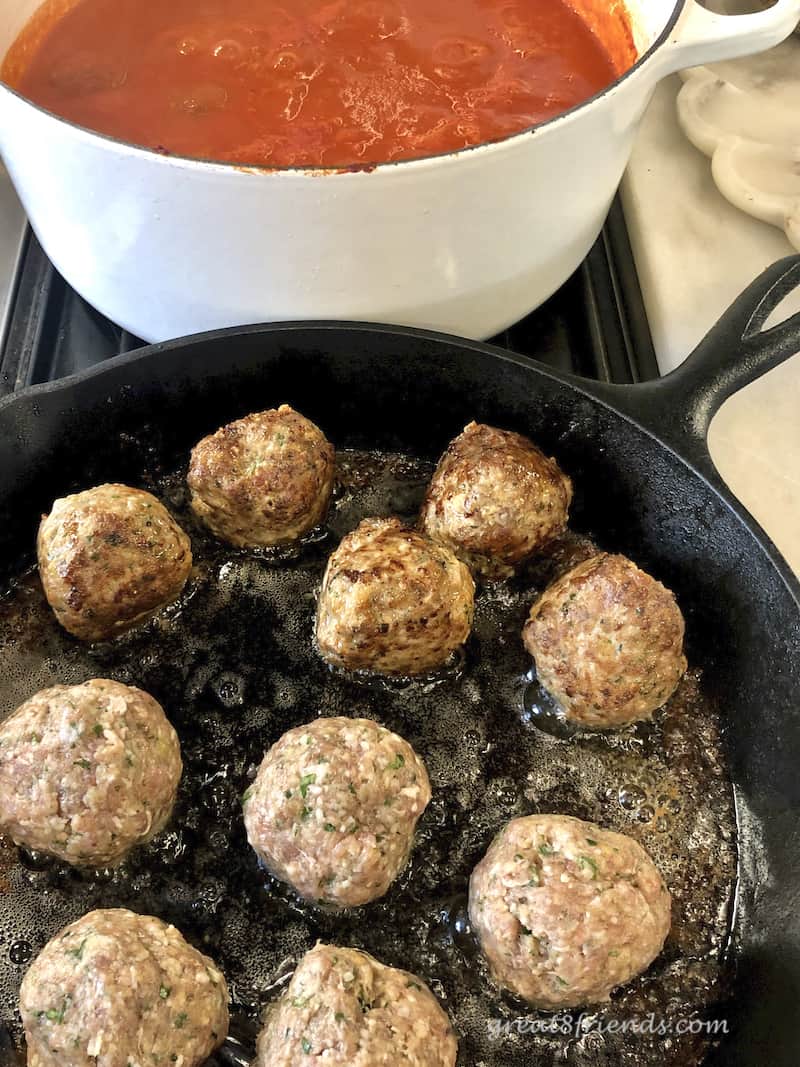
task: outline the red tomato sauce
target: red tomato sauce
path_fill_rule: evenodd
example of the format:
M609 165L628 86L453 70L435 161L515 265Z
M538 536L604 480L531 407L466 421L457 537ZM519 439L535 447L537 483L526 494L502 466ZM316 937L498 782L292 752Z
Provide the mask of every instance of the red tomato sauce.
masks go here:
M629 33L626 48L609 48L566 0L77 0L50 0L34 16L7 54L0 76L32 101L78 124L133 143L178 155L235 162L242 165L331 167L361 165L433 155L507 137L566 110L612 83L637 58Z

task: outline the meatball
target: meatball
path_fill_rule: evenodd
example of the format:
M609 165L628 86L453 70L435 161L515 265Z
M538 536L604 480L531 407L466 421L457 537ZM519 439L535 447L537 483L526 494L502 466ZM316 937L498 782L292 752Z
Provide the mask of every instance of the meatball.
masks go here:
M75 865L102 866L117 864L132 847L145 843L164 827L172 811L182 770L179 742L160 705L144 691L109 680L97 679L73 686L59 685L43 690L21 705L0 727L0 831L28 849L45 852Z
M160 502L149 493L118 484L105 484L55 501L50 514L42 518L37 543L40 576L46 596L61 625L73 635L87 641L105 640L151 618L159 609L178 598L191 572L192 557L189 539Z
M645 850L633 839L575 818L557 815L536 815L512 820L498 836L472 874L469 890L469 918L496 982L537 1007L550 1010L594 1004L608 1000L611 991L645 970L661 951L670 927L671 898L657 869Z
M599 554L579 564L549 586L534 604L523 630L524 645L534 658L539 681L559 703L568 720L593 728L612 728L648 718L671 697L688 665L683 650L684 620L672 593L626 558L619 555Z
M228 1035L228 994L225 980L212 961L188 944L178 930L153 917L138 915L123 909L91 911L58 933L35 959L24 978L20 992L20 1011L26 1034L29 1067L131 1067L148 1064L176 1064L180 1067L198 1067Z
M258 1041L255 1067L302 1067L315 1062L349 1067L455 1067L458 1047L449 1019L425 983L414 975L383 965L364 952L319 944L302 958L285 993L270 1009Z
M317 609L316 638L320 653L330 663L354 670L367 670L388 675L418 675L442 666L470 635L474 610L474 584L466 566L445 546L438 545L394 519L367 519L345 537L330 558L324 576Z
M323 521L329 506L334 481L334 449L316 425L285 404L278 409L256 413L229 424L199 442L192 451L188 477L192 507L196 515L220 538L236 546L265 547L287 544L301 537Z
M405 740L369 719L323 718L288 731L265 755L254 784L245 793L244 812L249 842L269 869L305 898L344 907L359 906L384 895L408 861L417 822L432 797L425 765Z
M448 546L475 571L490 577L506 577L527 558L540 551L566 529L573 484L553 459L549 459L527 438L519 434L471 422L449 446L437 466L421 511L420 526L431 538Z

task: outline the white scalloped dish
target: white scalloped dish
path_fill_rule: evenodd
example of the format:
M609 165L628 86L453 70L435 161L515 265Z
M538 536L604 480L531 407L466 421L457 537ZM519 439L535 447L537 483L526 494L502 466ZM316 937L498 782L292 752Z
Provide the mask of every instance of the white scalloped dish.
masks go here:
M678 116L682 129L693 144L711 158L713 178L720 191L734 205L749 214L784 230L791 244L800 251L800 38L795 36L763 55L689 70L682 73L685 82L678 96Z

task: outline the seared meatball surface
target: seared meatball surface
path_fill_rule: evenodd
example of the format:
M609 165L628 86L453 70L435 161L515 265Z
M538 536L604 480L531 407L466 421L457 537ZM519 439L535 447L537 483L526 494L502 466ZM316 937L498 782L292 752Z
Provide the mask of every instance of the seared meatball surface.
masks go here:
M302 897L341 907L359 906L384 895L408 861L418 820L432 797L425 765L405 740L369 719L322 718L286 732L266 754L254 782L245 795L244 814L249 842L273 875L292 885Z
M27 1040L29 1067L140 1067L153 1064L198 1067L228 1035L228 994L225 980L212 961L187 943L177 929L154 917L138 915L124 909L94 910L65 928L48 943L29 968L20 990L20 1010Z
M389 675L418 675L442 666L470 635L474 611L474 584L468 570L449 549L404 526L398 519L364 519L356 529L345 536L328 561L318 602L316 626L316 642L323 657L330 663L354 670L366 670Z
M362 951L319 944L301 960L284 995L270 1008L258 1041L255 1067L303 1067L315 1063L348 1067L455 1067L458 1045L447 1016L425 983L414 975L383 965Z
M334 481L334 449L316 425L285 404L278 409L252 414L229 424L199 442L192 451L188 477L192 507L196 515L220 538L236 546L265 547L287 544L301 537L323 521L328 509Z
M657 869L644 849L633 839L575 818L557 815L536 815L512 820L498 836L472 874L469 891L469 918L496 982L538 1008L551 1010L606 1002L612 990L644 971L661 951L670 927L671 898Z
M591 728L610 729L648 718L671 697L688 665L683 651L684 619L672 593L622 555L599 554L581 563L550 585L534 604L523 630L524 645L534 658L539 681L559 703L568 719Z
M526 436L473 422L451 443L440 460L429 487L421 512L420 526L431 538L448 546L477 573L492 577L508 576L523 561L543 549L566 529L573 484L553 459L548 458Z
M39 569L44 592L61 625L76 637L89 641L106 640L151 618L159 609L175 600L182 591L193 565L189 539L158 499L144 491L117 484L106 484L57 500L40 524L37 544Z
M95 679L76 686L59 685L40 691L18 708L0 727L0 831L28 849L46 852L74 865L103 866L117 864L132 847L145 843L163 828L171 814L183 767L178 738L159 704L147 692L109 680Z

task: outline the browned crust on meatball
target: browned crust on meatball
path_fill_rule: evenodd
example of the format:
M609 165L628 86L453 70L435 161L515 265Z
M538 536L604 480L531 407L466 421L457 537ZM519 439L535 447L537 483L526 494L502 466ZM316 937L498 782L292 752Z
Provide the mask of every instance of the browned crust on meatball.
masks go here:
M645 850L630 837L569 816L542 814L514 819L498 835L472 874L469 891L469 917L496 982L539 1008L552 1010L600 1003L609 999L611 991L645 970L660 952L670 928L671 897L657 868Z
M335 449L315 424L285 404L279 408L252 414L229 424L199 442L192 451L187 481L191 492L191 505L196 515L221 539L239 547L268 547L290 543L306 534L323 521L328 511L333 487L335 463Z
M60 624L76 637L90 642L110 638L146 621L179 596L193 567L190 540L165 508L151 493L111 482L55 501L49 515L42 517L37 540L39 571L46 596Z
M623 556L601 553L578 565L549 586L533 606L523 630L524 645L534 658L539 680L561 706L569 720L594 728L612 728L648 718L671 697L688 665L683 651L684 619L671 591Z
M438 545L396 519L367 519L345 537L330 558L324 576L317 609L316 638L320 653L328 662L353 670L366 670L389 675L418 675L441 667L470 634L474 610L474 583L467 568L446 546Z
M448 546L475 571L491 577L507 576L527 558L541 551L565 530L572 496L572 484L567 475L531 441L523 435L472 422L450 444L440 460L427 492L420 516L421 528L432 538Z

